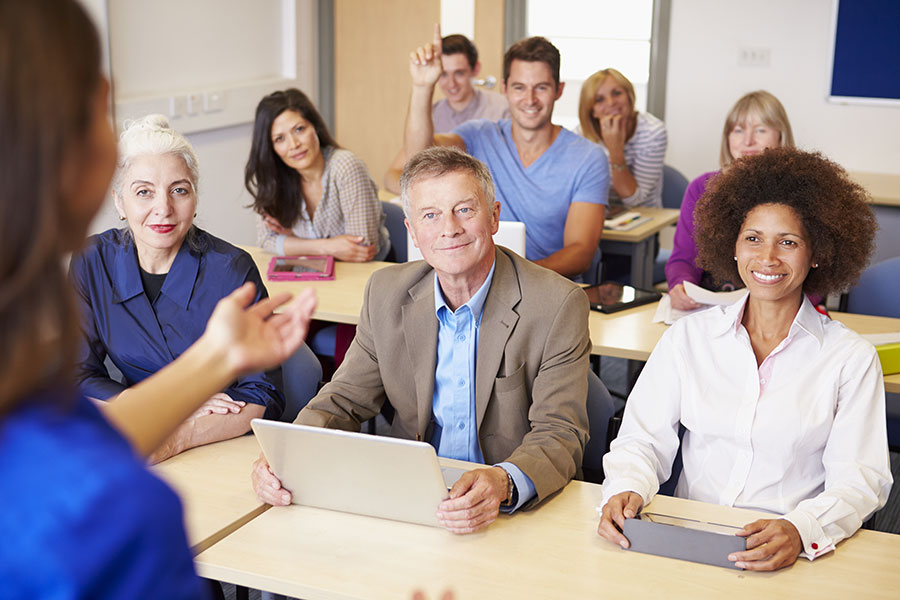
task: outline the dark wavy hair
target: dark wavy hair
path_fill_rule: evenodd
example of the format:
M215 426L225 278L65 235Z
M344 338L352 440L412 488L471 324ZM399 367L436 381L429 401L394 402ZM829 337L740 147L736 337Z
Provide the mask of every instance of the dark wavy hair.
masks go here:
M445 55L464 54L470 67L474 69L478 59L478 52L472 41L467 37L460 34L453 34L442 38L442 53Z
M0 0L0 197L0 386L0 414L11 411L26 397L40 388L67 383L80 334L71 290L62 264L62 257L84 232L73 233L62 185L63 167L77 155L92 123L100 81L100 46L95 28L79 3L73 0Z
M298 89L291 88L286 90L274 92L264 97L257 106L250 154L245 170L245 186L254 199L252 207L259 214L265 213L276 219L283 227L290 228L298 220L303 199L300 176L295 170L285 164L275 151L271 139L271 128L275 119L285 111L295 111L311 123L319 139L320 147L339 147L331 135L323 119L309 98Z
M767 149L759 155L741 158L710 181L706 191L698 201L694 214L695 232L699 265L721 281L741 281L733 256L737 239L747 215L757 206L765 204L782 204L792 209L803 223L809 237L813 260L819 267L810 270L803 285L804 292L824 295L845 290L858 281L872 254L877 224L868 202L868 194L861 186L851 181L843 168L816 152L806 152L787 147Z

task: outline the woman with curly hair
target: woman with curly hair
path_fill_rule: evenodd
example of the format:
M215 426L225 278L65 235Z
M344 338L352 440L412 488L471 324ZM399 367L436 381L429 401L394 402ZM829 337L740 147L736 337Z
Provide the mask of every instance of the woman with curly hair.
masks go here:
M745 537L747 550L727 557L742 569L773 570L792 564L799 555L812 559L829 552L886 502L892 481L887 452L884 388L880 363L873 346L854 332L818 313L803 292L825 294L849 288L862 273L872 251L876 225L864 192L840 167L818 154L780 147L740 161L712 181L697 206L699 264L718 278L743 281L749 293L730 307L714 307L680 320L661 338L628 400L622 427L604 460L603 506L599 534L626 547L628 542L618 529L657 493L660 484L670 477L673 460L681 446L683 465L675 495L696 500L772 512L774 517L747 524L736 534Z
M758 154L769 148L794 146L793 132L784 107L776 97L767 91L761 90L746 94L738 100L729 112L724 125L720 147L720 171L707 172L693 180L685 191L673 241L672 253L664 268L672 306L680 310L693 310L701 306L686 294L683 283L687 281L708 289L732 289L737 279L717 280L709 273L696 264L697 252L694 211L698 200L711 180L721 172L727 171L733 163L743 157ZM816 305L821 299L814 298Z
M254 199L253 208L260 218L257 229L259 245L269 252L281 255L329 255L343 261L362 262L385 259L390 249L389 235L384 225L384 215L377 193L377 188L362 160L349 151L339 147L316 108L303 92L293 88L268 94L257 105L250 157L245 168L245 186Z

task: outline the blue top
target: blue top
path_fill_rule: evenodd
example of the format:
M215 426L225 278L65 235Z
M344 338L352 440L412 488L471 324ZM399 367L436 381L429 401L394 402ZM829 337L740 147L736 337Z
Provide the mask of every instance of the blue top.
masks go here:
M91 402L71 391L56 389L33 396L0 420L0 496L3 500L0 522L0 598L168 598L205 598L208 588L195 574L182 520L182 506L173 491L147 471L125 440L110 426Z
M610 182L608 159L599 146L563 128L551 145L538 159L527 168L523 166L511 134L511 121L507 119L496 122L485 120L468 121L452 131L463 139L467 152L487 165L494 181L497 199L501 202L500 220L524 222L526 231L526 258L533 260L542 259L562 249L564 230L570 204L577 202L607 204Z
M484 306L491 284L496 264L496 260L483 284L469 300L454 312L446 303L436 274L434 280L435 310L438 322L437 356L433 396L433 412L435 419L435 426L431 441L439 456L473 462L484 463L477 432L477 414L475 400L476 353L480 326ZM512 463L505 462L498 464L512 476L517 492L516 501L510 510L515 510L531 499L536 492L533 482L521 469Z
M256 301L268 295L252 258L245 252L201 230L196 230L198 243L207 249L201 253L191 250L187 242L183 243L171 267L156 301L151 304L142 284L136 249L133 242L124 240L121 230L112 229L90 238L84 251L71 260L70 275L82 308L82 326L85 335L77 357L77 375L82 392L89 397L105 400L150 376L174 360L201 336L217 302L247 281L253 282L257 288ZM284 406L280 368L266 373L256 373L240 378L224 391L233 399L266 406L266 417L279 418ZM104 363L107 354L124 376L124 385L111 379Z

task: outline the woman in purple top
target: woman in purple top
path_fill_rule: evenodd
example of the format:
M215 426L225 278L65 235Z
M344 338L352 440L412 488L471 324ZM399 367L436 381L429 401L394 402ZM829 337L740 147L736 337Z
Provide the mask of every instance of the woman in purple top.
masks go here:
M793 134L785 109L779 100L769 92L761 90L747 94L738 100L729 113L724 124L720 153L721 172L726 170L732 162L746 156L757 154L768 148L794 146ZM730 286L730 282L717 282L696 264L697 249L694 237L694 213L695 205L706 189L708 183L719 171L705 173L692 181L685 193L675 234L672 253L666 265L665 270L672 307L682 310L692 310L701 306L685 294L683 282L688 281L709 289L720 289L724 286Z

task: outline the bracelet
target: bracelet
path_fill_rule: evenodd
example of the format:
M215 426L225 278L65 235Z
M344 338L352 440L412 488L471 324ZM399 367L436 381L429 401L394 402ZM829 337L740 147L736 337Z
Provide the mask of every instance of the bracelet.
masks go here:
M628 169L628 166L626 164L622 164L614 163L610 162L609 164L613 171L620 172Z

